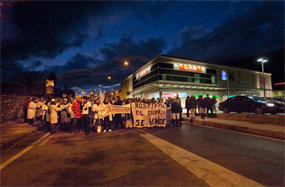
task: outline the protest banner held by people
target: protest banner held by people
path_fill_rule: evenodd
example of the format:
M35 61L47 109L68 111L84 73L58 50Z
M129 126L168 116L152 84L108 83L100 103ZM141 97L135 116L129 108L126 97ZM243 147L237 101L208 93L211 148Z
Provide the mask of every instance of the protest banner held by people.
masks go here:
M162 127L177 127L182 125L182 111L181 100L179 97L175 98L166 98L165 100L158 98L147 99L145 98L128 98L121 100L120 96L107 96L101 91L99 96L92 97L84 96L81 97L77 95L75 98L53 98L48 102L49 99L45 100L43 97L39 99L34 97L30 101L30 97L24 104L24 109L28 102L27 115L27 121L30 125L34 125L35 122L39 122L40 126L44 127L53 134L59 130L66 131L83 132L87 135L88 133L93 131L98 133L103 132L109 132L116 130L127 128ZM203 120L205 117L205 109L213 113L215 98L199 96L197 100L193 94L191 97L187 97L185 104L185 108L187 109L186 116L190 116L190 122L192 122L196 115L196 109L198 109L199 114ZM206 117L210 117L209 113Z

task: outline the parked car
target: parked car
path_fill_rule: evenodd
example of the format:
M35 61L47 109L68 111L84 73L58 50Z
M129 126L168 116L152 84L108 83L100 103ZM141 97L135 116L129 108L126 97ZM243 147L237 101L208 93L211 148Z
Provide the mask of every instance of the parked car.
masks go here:
M277 108L277 112L280 113L285 113L285 103L282 99L276 98L266 97L268 98L263 98L266 100L271 102L275 104Z
M261 114L266 113L276 114L277 113L277 109L274 103L256 101L246 96L237 96L228 99L225 101L219 104L219 110L223 111L224 113L235 112L239 113L244 112L253 112L257 114Z

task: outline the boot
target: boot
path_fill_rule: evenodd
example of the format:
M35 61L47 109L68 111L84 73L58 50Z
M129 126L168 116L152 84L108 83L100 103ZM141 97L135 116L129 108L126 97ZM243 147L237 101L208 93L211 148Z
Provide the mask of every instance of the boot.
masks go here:
M179 126L182 126L182 120L178 120L179 124Z

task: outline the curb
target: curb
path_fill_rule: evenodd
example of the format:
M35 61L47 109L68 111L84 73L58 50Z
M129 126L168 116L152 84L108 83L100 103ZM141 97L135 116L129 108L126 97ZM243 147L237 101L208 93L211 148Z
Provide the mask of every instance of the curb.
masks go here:
M278 132L274 131L257 129L248 127L243 127L232 125L227 125L219 123L206 121L199 120L195 120L194 118L193 123L194 125L195 123L201 125L210 126L214 127L228 130L241 132L245 133L258 135L266 137L268 137L276 139L283 140L285 139L285 135L284 132ZM188 119L187 121L189 121Z

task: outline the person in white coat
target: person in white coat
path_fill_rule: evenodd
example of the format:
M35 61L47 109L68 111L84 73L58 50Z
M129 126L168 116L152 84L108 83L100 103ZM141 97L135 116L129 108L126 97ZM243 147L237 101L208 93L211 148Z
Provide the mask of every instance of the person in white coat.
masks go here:
M70 118L69 128L72 129L73 129L73 125L74 113L72 110L72 104L74 101L74 100L72 97L68 100L70 100L68 104L67 112L69 113L67 113Z
M31 102L29 103L28 108L27 114L27 118L29 125L34 125L34 120L36 112L37 104L36 106L37 100L36 98L33 98Z
M96 130L97 128L97 133L100 133L101 132L103 119L104 118L103 116L99 116L99 112L103 105L103 104L100 103L100 99L98 97L92 107L92 111L94 114L93 118L94 117L93 125Z
M44 115L44 111L43 111L42 107L44 103L44 98L40 98L40 99L37 103L36 118L38 120L41 122L42 122L43 116Z
M50 129L51 133L54 133L55 131L55 126L57 125L58 121L58 113L56 112L60 111L60 107L56 104L55 99L51 99L51 102L49 106L50 118Z
M61 118L61 123L62 127L60 127L64 130L68 130L68 128L67 124L69 123L69 119L67 113L68 108L69 106L67 102L67 99L64 99L62 104L60 106L61 116L60 120Z

